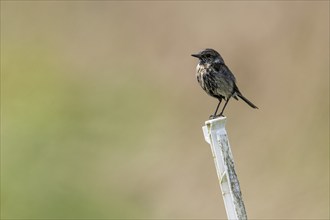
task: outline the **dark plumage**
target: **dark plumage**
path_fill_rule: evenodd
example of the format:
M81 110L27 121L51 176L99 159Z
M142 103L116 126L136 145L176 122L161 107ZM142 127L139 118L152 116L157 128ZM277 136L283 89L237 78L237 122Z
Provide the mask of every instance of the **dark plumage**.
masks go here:
M211 115L211 118L215 118L223 115L224 110L230 98L232 97L236 99L240 98L248 104L251 108L257 108L255 105L242 95L237 86L235 77L230 70L226 65L223 59L220 54L216 51L212 49L206 49L201 52L197 54L193 54L191 55L199 59L199 62L197 66L196 71L197 80L205 92L211 96L218 99L219 102L214 115ZM223 98L226 101L220 114L221 115L216 115L219 107Z

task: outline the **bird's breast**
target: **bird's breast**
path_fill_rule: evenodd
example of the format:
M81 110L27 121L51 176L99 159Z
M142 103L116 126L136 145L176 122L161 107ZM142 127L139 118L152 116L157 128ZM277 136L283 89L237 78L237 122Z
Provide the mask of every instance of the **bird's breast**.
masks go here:
M205 89L205 85L204 78L205 74L207 74L207 70L210 66L210 64L198 64L196 68L196 74L197 80L203 89Z

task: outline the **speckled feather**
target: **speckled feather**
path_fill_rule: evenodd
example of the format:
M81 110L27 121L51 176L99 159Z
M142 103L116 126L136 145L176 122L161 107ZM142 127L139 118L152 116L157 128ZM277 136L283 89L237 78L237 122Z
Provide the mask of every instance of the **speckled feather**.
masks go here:
M237 99L234 89L236 80L234 76L229 69L225 64L217 63L213 64L205 63L198 63L196 70L196 74L197 80L205 92L211 96L217 98L222 98L226 99L232 96Z

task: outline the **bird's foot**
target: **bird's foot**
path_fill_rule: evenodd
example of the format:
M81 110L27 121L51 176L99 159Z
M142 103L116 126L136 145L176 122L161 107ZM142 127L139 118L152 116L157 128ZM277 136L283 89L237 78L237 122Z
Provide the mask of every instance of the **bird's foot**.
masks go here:
M210 115L209 119L215 119L222 116L224 115Z
M217 114L219 115L210 115L209 119L215 119L221 117L226 117L222 114Z

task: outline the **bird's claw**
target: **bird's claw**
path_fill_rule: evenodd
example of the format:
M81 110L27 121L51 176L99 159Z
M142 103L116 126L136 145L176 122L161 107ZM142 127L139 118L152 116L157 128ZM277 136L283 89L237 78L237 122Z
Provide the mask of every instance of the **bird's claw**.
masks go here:
M211 115L210 114L209 119L215 119L219 117L226 117L222 114L218 114L220 115Z

